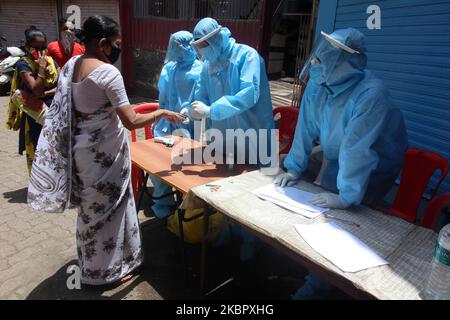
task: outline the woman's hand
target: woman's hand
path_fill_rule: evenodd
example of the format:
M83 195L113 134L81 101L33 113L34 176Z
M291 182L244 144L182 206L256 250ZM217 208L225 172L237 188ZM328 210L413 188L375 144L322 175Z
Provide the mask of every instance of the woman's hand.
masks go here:
M47 66L48 62L46 53L44 52L46 51L38 51L38 55L39 55L37 62L39 66L39 72L38 74L45 77L45 70Z
M162 114L162 118L169 122L173 124L181 123L184 119L182 115L178 113L167 110L164 110L164 113Z
M45 97L50 96L54 96L57 90L57 88L55 88L48 90L44 91L44 95Z

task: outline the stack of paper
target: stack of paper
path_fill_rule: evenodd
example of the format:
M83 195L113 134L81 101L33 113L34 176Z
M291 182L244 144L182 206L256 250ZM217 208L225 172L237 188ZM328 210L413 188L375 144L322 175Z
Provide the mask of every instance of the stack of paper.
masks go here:
M314 194L292 187L287 187L283 188L270 184L252 192L260 198L271 202L289 210L300 214L306 217L311 218L315 218L324 212L328 211L330 209L315 206L309 203L309 201L314 195Z
M304 240L316 251L335 265L344 272L355 272L374 267L389 264L379 256L368 246L356 237L333 223L319 223L321 224L303 225L296 225L295 228Z

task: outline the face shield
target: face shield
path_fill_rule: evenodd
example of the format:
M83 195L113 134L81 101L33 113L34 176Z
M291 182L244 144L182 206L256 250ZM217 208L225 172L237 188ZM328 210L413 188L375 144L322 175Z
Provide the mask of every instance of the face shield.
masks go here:
M322 31L321 34L323 36L306 61L304 66L299 75L299 81L305 85L309 78L319 84L325 83L328 74L335 70L336 65L342 53L355 54L359 54L361 53L353 49L336 39Z
M196 54L190 43L192 40L192 34L186 31L180 31L171 35L169 43L165 59L165 63L172 61L181 63L186 62L192 62L196 59Z
M210 45L210 43L214 36L219 34L222 29L223 28L219 26L219 27L215 29L206 35L201 38L194 40L190 43L191 45L194 49L198 57L203 60L208 60L212 61L220 55L220 52L217 51L221 48L215 48L215 46Z

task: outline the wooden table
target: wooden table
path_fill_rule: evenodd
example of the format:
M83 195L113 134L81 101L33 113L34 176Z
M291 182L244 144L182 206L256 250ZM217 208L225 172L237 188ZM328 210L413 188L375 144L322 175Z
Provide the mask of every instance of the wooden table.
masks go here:
M136 206L139 212L143 197L147 190L147 182L150 175L173 187L176 191L177 201L180 205L184 195L189 192L192 188L210 183L228 177L239 175L256 169L254 167L243 165L235 165L231 171L225 164L204 163L200 164L174 164L173 158L176 151L180 149L180 144L191 146L187 148L183 148L184 154L191 152L193 154L200 151L204 148L200 142L186 138L178 137L167 137L175 140L175 145L172 147L168 147L163 144L154 142L154 139L137 141L130 144L131 162L141 170L142 180L142 186L139 191L138 202ZM184 235L182 223L191 221L204 215L201 214L188 218L184 218L185 210L178 208L178 213L181 243L183 255L183 265L185 266L185 258ZM170 193L161 197L155 198L148 194L152 199L158 199L173 195L175 193Z
M193 149L202 149L203 147L200 142L186 138L176 137L171 137L176 141L174 146L170 148L160 143L154 142L154 139L138 141L130 143L131 161L144 172L153 176L170 185L181 193L186 194L191 189L195 187L213 182L227 177L239 175L242 173L255 170L254 167L243 165L234 165L233 170L229 170L227 166L223 164L206 163L200 164L185 164L181 165L173 164L173 160L172 153L180 143L185 143L191 145L192 149L185 149L185 153L190 152L197 152Z
M270 202L259 199L252 191L273 182L273 177L262 175L258 170L235 177L223 179L214 183L221 186L220 191L211 193L205 186L194 187L185 198L182 205L186 210L193 204L213 208L250 231L261 240L283 253L302 266L318 274L354 298L371 299L423 299L422 294L429 272L437 236L435 232L410 223L396 217L390 216L364 206L360 206L344 210L331 210L331 214L359 224L358 228L334 220L340 227L356 236L390 264L352 273L344 272L309 246L296 231L294 226L300 224L321 223L327 220L321 215L315 219L310 219L280 207ZM206 268L206 249L208 229L207 220L205 216L202 259L201 287L205 290ZM323 192L323 188L301 180L296 187L306 191L316 193ZM206 217L211 210L205 212Z

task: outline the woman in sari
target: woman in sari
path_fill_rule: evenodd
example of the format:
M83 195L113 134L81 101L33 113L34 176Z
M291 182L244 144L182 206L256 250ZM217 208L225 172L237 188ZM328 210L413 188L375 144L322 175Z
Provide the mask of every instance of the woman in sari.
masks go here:
M173 123L182 122L182 117L177 113L162 109L149 114L136 114L129 103L121 74L112 64L119 58L121 41L118 24L110 18L96 15L85 20L82 33L87 52L82 56L72 58L63 68L58 85L57 93L45 121L33 167L28 194L29 207L38 210L52 212L60 212L66 208L74 206L78 207L77 230L76 234L78 256L82 284L97 285L122 282L129 279L142 262L141 241L138 220L131 185L131 165L126 128L132 130L149 125L161 118Z
M14 130L19 130L19 153L22 154L26 150L27 166L30 175L35 151L42 127L34 118L22 110L31 110L32 106L43 105L50 106L55 95L58 78L59 68L52 58L46 54L47 46L47 39L43 32L32 26L25 31L26 44L24 49L26 55L22 57L17 64L15 72L12 80L11 91L6 128ZM17 102L16 94L20 94L20 103Z

